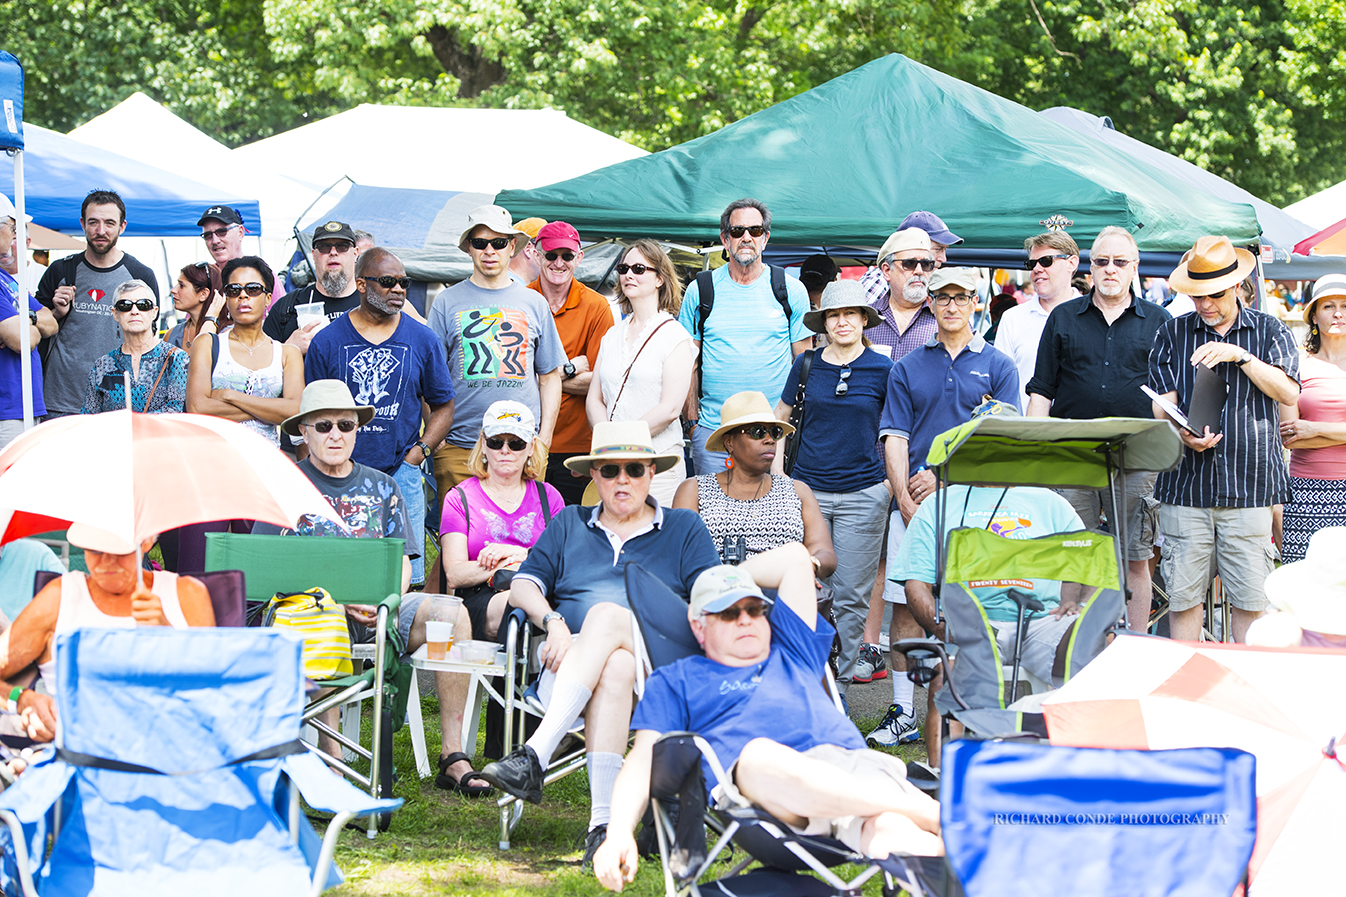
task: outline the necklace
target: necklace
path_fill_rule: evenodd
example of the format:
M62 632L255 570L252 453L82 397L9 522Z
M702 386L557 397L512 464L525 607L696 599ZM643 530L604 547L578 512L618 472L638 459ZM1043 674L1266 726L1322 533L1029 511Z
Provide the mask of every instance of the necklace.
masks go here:
M762 489L771 474L763 474L760 478L756 489L752 498L744 502L750 504L755 503L760 497ZM753 510L751 516L755 518L760 516L761 512L760 507ZM741 499L733 499L737 501L745 501Z
M253 357L255 349L259 348L264 344L265 340L260 340L253 346L249 346L245 343L232 331L230 333L230 338L243 347L248 353L250 358Z

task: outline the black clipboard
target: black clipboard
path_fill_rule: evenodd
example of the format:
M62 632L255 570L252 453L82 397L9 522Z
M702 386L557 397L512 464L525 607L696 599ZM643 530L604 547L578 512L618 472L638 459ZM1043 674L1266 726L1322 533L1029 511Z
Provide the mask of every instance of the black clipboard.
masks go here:
M1227 399L1228 387L1225 381L1216 371L1202 364L1197 366L1194 386L1187 414L1189 425L1199 434L1204 434L1204 429L1208 426L1212 434L1222 433L1222 423L1223 409Z

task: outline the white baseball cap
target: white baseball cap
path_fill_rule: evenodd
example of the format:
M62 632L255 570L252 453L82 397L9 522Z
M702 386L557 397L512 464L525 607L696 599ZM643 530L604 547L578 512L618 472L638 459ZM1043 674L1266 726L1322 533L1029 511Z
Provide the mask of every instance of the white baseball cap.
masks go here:
M7 217L17 219L17 213L10 199L2 193L0 193L0 218ZM26 213L23 217L25 222L33 222L33 217Z
M737 567L726 564L705 569L697 578L692 589L689 604L689 619L695 619L705 614L716 613L727 609L745 597L757 597L767 604L774 603L761 590L749 574Z

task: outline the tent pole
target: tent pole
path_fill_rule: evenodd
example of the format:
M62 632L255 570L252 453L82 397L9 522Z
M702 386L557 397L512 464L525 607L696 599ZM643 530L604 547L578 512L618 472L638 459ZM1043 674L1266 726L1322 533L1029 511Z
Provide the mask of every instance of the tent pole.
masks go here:
M18 285L18 295L16 313L20 324L19 329L21 381L21 396L24 427L25 431L33 427L33 377L31 355L32 350L30 328L22 324L28 313L27 262L27 232L24 209L23 150L16 150L14 154L15 206L16 216L15 220L16 236L13 250L17 261L16 278Z

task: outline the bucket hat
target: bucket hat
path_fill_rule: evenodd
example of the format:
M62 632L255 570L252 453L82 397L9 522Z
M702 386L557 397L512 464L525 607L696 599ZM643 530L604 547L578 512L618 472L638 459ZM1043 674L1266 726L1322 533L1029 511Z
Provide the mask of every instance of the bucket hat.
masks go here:
M314 412L328 410L351 410L357 412L358 427L366 425L374 417L375 411L374 407L357 405L346 383L340 380L330 379L312 381L304 388L298 413L282 422L281 427L282 431L292 436L300 436L299 426L303 421L305 416Z

